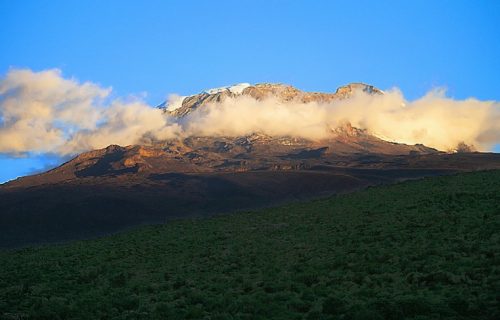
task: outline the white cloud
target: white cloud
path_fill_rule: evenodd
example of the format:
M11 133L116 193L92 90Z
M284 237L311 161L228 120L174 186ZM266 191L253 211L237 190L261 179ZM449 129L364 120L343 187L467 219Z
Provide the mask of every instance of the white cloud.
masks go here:
M190 114L184 125L186 133L192 135L223 135L236 136L258 131L273 135L284 135L299 136L311 139L324 139L331 136L330 129L348 121L355 127L366 129L373 134L383 137L395 142L411 144L421 143L442 150L454 149L461 142L472 145L481 150L487 150L500 141L500 106L498 102L470 99L458 101L446 97L443 91L436 90L415 101L406 101L399 90L393 88L382 95L369 95L361 92L350 99L336 101L329 103L284 103L272 98L262 101L258 101L247 96L232 98Z
M111 89L105 89L90 83L81 84L75 81L62 78L60 70L50 70L36 73L29 70L12 70L0 82L0 114L3 119L3 123L0 128L0 151L5 152L23 152L27 151L46 152L56 151L67 139L67 130L91 130L95 128L96 123L100 117L100 110L96 106L96 101L105 98L109 93Z
M360 93L349 99L325 103L283 103L271 98L259 101L247 96L237 96L195 111L177 123L175 119L139 100L125 101L120 100L108 101L111 90L92 83L80 83L76 80L63 78L59 70L36 72L26 70L11 70L0 82L0 153L52 152L66 155L103 147L111 144L130 145L192 135L217 135L236 136L260 132L275 136L284 135L299 136L311 139L323 139L331 136L330 129L346 121L355 126L392 141L411 144L420 143L443 150L453 149L462 141L481 150L489 150L500 141L500 104L495 101L480 101L476 99L456 100L446 97L443 91L435 90L414 101L406 101L402 93L396 89L389 90L383 95L371 95ZM180 96L171 96L173 101L182 100Z

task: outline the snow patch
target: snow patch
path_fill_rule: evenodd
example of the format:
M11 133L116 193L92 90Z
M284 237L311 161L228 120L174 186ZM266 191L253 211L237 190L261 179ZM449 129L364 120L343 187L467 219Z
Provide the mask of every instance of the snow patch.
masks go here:
M204 92L210 94L215 94L223 92L227 90L236 95L242 94L243 90L248 87L252 85L248 83L240 83L231 86L227 86L205 90Z

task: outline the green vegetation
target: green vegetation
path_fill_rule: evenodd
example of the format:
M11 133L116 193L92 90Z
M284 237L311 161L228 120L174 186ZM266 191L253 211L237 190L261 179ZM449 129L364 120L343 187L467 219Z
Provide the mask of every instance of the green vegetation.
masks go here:
M166 225L143 227L137 230L105 238L69 244L0 252L0 318L13 319L368 319L500 319L500 170L426 179L367 189L361 192L281 207L204 219L175 221Z

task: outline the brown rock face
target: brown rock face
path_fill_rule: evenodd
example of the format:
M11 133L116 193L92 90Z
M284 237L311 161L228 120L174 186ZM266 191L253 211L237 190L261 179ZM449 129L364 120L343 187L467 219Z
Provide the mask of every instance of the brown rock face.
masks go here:
M383 92L371 85L360 83L354 83L338 88L335 93L304 92L292 86L283 84L275 84L263 83L250 86L242 90L242 93L235 93L228 89L217 92L212 94L205 92L187 97L182 102L181 108L171 111L166 110L166 103L161 104L159 107L165 109L165 111L176 117L183 117L197 109L211 103L221 102L229 97L248 96L255 98L257 100L263 100L267 98L275 98L284 103L288 102L305 103L315 102L322 103L349 98L357 92L363 92L369 94L383 94Z
M183 102L181 107L171 112L171 114L178 117L182 117L188 114L198 108L206 105L212 103L221 102L228 97L234 97L235 95L227 90L226 92L222 92L213 94L206 93L202 93L185 98Z
M301 96L303 92L289 85L279 84L258 84L244 89L242 93L244 95L248 95L258 100L262 100L271 97L275 97L284 102L297 100L297 98Z
M352 83L345 86L339 87L335 93L336 97L337 96L340 98L347 98L353 95L355 92L360 91L370 94L383 94L383 92L379 89L371 85L369 85L362 83Z

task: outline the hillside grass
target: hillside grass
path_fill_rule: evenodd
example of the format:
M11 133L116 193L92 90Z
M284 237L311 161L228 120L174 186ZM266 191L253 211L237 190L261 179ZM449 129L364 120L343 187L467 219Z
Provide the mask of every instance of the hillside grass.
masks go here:
M67 244L0 252L0 319L386 319L500 319L500 171L487 171L426 179L367 189L356 193L262 210L203 219L174 221L164 225L150 226L105 238Z

